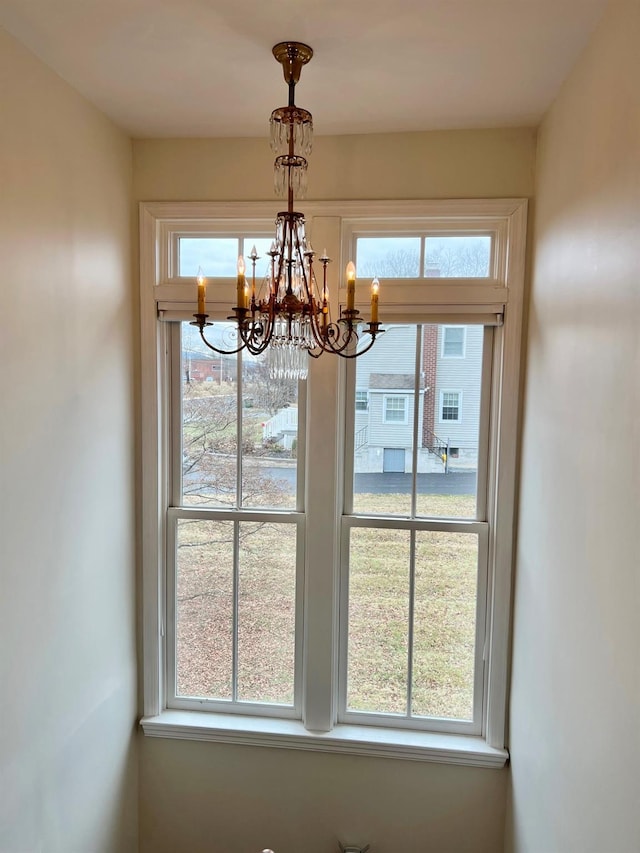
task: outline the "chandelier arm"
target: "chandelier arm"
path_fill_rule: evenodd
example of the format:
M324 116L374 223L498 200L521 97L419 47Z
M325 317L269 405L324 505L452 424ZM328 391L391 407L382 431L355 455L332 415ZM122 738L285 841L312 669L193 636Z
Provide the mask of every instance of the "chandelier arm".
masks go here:
M309 259L309 275L307 278L307 270L305 270L304 259L304 254L299 237L298 228L294 229L292 224L291 231L292 239L294 239L294 247L302 275L303 283L306 297L309 303L311 300L312 294L311 289L312 285L311 278L311 259ZM304 219L302 219L301 224L303 228L305 224Z
M263 334L263 338L268 346L272 340L275 329L275 321L274 300L270 297L267 311L261 311L261 313L266 319L262 321L265 325L265 330Z
M307 272L304 269L304 264L302 264L304 284L306 294L309 304L315 306L314 283L315 283L317 291L317 282L313 271L312 258L310 255Z
M197 326L199 330L200 336L203 342L208 348L217 353L223 355L231 355L236 354L245 348L246 344L244 343L236 349L230 350L224 350L216 347L207 340L204 334L205 325L214 325L212 324L201 324L198 322L194 322L190 324Z
M343 329L339 321L327 325L327 336L324 342L326 343L325 351L340 355L352 345L355 340L356 346L359 339L359 335L356 326L351 322L348 323L347 328Z
M250 353L255 356L259 356L268 348L269 342L263 341L258 345L251 343L247 344L247 348Z
M271 342L271 338L273 337L273 323L267 326L266 333L257 334L257 333L250 335L247 340L247 348L252 355L262 355Z
M377 335L385 332L382 329L374 331L367 329L363 333L371 335L371 339L365 347L353 353L348 353L344 351L346 346L339 349L329 348L319 343L317 352L308 349L308 355L316 359L319 358L323 352L327 352L338 355L343 358L352 359L356 358L364 354L371 349L375 342ZM353 341L353 334L355 334L358 340L362 339L354 332L351 336L350 341Z
M272 334L270 327L267 328L267 334L262 333L263 323L261 320L257 321L253 319L244 326L239 325L238 330L244 345L252 355L259 355L266 349L270 342Z
M352 359L356 358L362 355L372 348L372 347L375 342L375 335L367 330L365 330L367 334L371 334L371 339L365 347L353 353L348 353L341 351L335 353L343 358ZM358 340L362 340L359 337Z
M318 320L319 313L315 308L315 302L311 299L312 309L310 315L310 323L312 332L314 339L322 349L322 351L329 352L322 345L325 336L325 332L331 324L328 324L325 330L321 327Z

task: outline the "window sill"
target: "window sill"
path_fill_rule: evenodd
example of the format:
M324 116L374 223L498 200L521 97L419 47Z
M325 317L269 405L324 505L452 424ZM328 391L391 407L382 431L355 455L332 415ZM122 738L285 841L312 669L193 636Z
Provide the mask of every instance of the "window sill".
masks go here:
M141 725L146 736L179 739L220 742L268 747L330 752L495 768L503 767L508 758L508 750L492 748L480 737L400 730L339 724L329 733L308 732L300 721L235 715L211 714L195 711L167 710L156 716L142 718Z

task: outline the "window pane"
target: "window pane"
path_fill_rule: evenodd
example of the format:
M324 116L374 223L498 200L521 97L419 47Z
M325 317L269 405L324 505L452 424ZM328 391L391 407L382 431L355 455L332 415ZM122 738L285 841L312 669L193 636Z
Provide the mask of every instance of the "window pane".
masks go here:
M397 396L389 397L384 397L384 421L392 423L405 423L407 419L407 398L403 396Z
M366 411L368 408L368 391L360 391L356 390L355 401L356 410L361 411Z
M376 237L374 238L357 238L356 245L356 267L358 277L399 278L417 278L420 274L420 237Z
M347 687L347 709L385 713L405 714L407 709L408 630L409 620L409 532L396 530L355 528L351 530L349 568L349 609Z
M185 504L235 505L237 497L237 356L218 355L204 346L195 328L187 323L182 323L182 357L181 362L183 499ZM213 326L213 341L226 347L232 345L231 324L220 323Z
M221 522L180 520L178 524L176 582L176 675L177 695L225 699L230 699L232 694L233 600L233 522Z
M415 604L413 666L412 714L470 720L473 716L473 707L478 549L478 540L475 534L418 531L416 537Z
M442 392L441 421L459 421L460 409L460 394L457 392Z
M179 238L179 276L197 276L200 266L205 276L209 278L235 276L237 272L237 265L240 248L239 240L235 238Z
M257 358L243 357L243 403L242 418L243 438L242 442L243 456L242 462L243 506L295 508L296 499L298 431L298 380L271 377L267 354Z
M370 351L356 359L356 399L350 403L354 408L354 450L353 511L364 514L409 515L412 510L413 468L414 460L413 437L414 405L416 389L419 395L418 414L418 444L415 455L416 515L475 518L483 339L485 330L481 326L447 327L430 324L421 326L391 326ZM444 328L464 331L464 358L449 359L442 357ZM416 377L416 336L420 351L420 375ZM369 403L366 408L361 404L367 394Z
M296 586L296 526L292 524L264 524L240 523L239 597L238 608L238 700L243 701L269 702L292 705L294 700L295 616Z
M464 357L465 351L465 328L460 326L445 326L443 329L443 336L442 357Z
M482 326L453 327L432 324L423 326L423 348L422 359L425 389L423 422L417 481L416 514L424 516L475 517L476 507L478 452L484 330ZM463 329L465 338L464 358L447 358L442 356L445 330Z
M490 275L491 235L467 235L465 236L427 237L425 241L425 277L454 277L485 278Z
M389 326L370 351L356 359L356 394L368 395L368 408L359 408L356 403L354 426L354 511L360 513L409 514L411 507L411 461L412 457L416 345L416 326Z
M188 323L182 323L183 341L181 362L183 499L184 505L237 506L296 508L297 447L298 441L297 381L270 378L267 360L244 353L229 356L219 355L204 346L196 329ZM235 342L234 324L217 322L211 328L212 343L231 350ZM242 381L241 437L239 441L237 410L239 369ZM238 495L238 468L242 469L242 495Z

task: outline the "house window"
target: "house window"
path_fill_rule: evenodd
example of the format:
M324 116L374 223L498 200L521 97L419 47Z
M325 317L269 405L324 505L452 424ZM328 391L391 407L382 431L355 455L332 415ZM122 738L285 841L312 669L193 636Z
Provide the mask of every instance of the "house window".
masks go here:
M463 326L444 326L442 330L442 358L465 358L466 328Z
M384 413L383 422L387 424L406 424L408 420L407 411L407 397L399 395L392 395L388 396L384 396Z
M461 403L462 393L458 391L441 391L440 418L441 422L460 422L461 418Z
M356 390L355 395L355 405L356 411L368 411L368 392L365 390Z
M375 247L382 239L387 271L380 308L385 332L361 358L340 360L327 354L309 361L309 382L267 382L268 363L242 353L229 357L206 354L192 325L198 266L210 280L209 335L213 343L233 350L235 329L226 320L236 292L233 259L271 245L272 205L149 204L142 207L143 474L144 730L152 734L343 751L357 750L376 754L500 766L505 760L504 741L517 395L525 220L523 202L440 202L348 203L341 218L334 203L309 208L331 256L355 256L362 250L375 263ZM454 264L434 278L426 252L430 242L468 234L470 222L485 245L487 262L470 291ZM465 460L472 470L468 494L451 494L440 450L450 439L438 424L458 422L465 393ZM446 365L438 346L447 329L463 329L464 363ZM369 282L357 282L356 303L366 307ZM215 383L193 373L197 360L210 367ZM343 285L332 281L331 305L344 299ZM443 241L439 264L451 248ZM366 426L356 416L367 410ZM439 325L439 315L455 322Z

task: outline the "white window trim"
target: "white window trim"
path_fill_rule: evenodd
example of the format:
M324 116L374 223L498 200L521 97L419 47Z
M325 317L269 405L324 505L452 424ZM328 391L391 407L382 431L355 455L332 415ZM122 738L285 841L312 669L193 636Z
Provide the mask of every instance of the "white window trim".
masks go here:
M368 412L369 408L369 391L366 389L357 389L356 392L355 403L356 401L356 411L361 413L364 412ZM358 406L358 403L364 403L364 406ZM358 398L357 394L365 395Z
M466 326L456 325L450 325L448 324L443 327L441 347L441 358L446 360L453 359L464 359L466 356L466 340L467 334ZM445 353L445 346L446 330L453 328L460 328L463 330L462 351L460 355L451 355Z
M393 426L395 425L400 426L407 425L409 422L408 409L409 411L408 400L408 395L399 392L397 393L385 393L383 396L382 424ZM387 401L391 399L402 399L404 404L403 415L403 420L389 419L387 417Z
M305 699L313 708L305 711L304 722L253 717L242 720L236 715L228 725L221 715L166 709L164 680L166 620L165 605L164 518L165 488L157 472L166 455L166 437L158 425L162 409L161 366L168 356L159 311L177 319L194 313L195 281L178 281L169 275L170 241L178 233L206 232L212 220L246 220L254 219L260 229L273 218L277 205L269 203L143 203L140 207L141 255L142 423L144 716L141 724L148 735L250 743L305 749L391 755L427 760L490 766L501 766L507 757L504 747L507 691L518 406L518 374L520 357L527 202L523 199L494 199L479 201L340 202L308 202L304 209L317 243L327 238L329 253L342 261L333 266L331 289L337 298L339 285L334 272L348 254L353 234L379 230L380 223L395 217L430 221L430 230L455 229L466 222L469 228L493 235L491 278L472 282L460 279L385 282L384 322L423 321L464 324L475 320L495 324L495 316L505 316L505 325L497 329L492 355L494 382L490 402L492 427L490 442L499 463L488 473L487 506L495 505L500 490L501 511L489 536L489 572L486 597L490 605L484 651L486 664L482 737L376 728L374 738L361 726L335 726L335 708L316 700L336 678L335 638L318 625L311 602L326 596L331 603L338 600L337 572L311 573L305 588L306 633L314 640L314 661L305 660L313 679L307 679ZM314 446L327 448L323 454L333 470L322 488L335 490L339 481L335 439L322 432L341 406L333 391L324 399L319 394L310 413L310 440ZM218 282L215 303L208 302L208 313L225 317L233 298L234 280ZM338 552L337 534L330 543L309 530L305 553ZM310 488L306 511L334 523L321 495ZM337 375L337 359L321 358L311 379L321 385L324 374ZM368 302L368 282L357 283L356 306L366 314ZM423 298L430 304L427 316L420 315ZM416 283L420 288L420 303L414 298Z
M439 391L439 423L446 425L447 424L461 425L463 421L462 415L463 397L463 390L446 388ZM445 393L458 394L458 417L455 419L447 419L443 418L444 397Z

